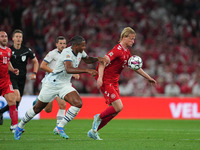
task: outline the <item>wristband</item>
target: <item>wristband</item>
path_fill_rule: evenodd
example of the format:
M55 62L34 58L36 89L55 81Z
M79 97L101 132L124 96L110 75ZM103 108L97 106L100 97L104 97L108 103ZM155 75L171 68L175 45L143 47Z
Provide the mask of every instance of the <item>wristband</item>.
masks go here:
M38 73L34 72L32 73L36 75Z

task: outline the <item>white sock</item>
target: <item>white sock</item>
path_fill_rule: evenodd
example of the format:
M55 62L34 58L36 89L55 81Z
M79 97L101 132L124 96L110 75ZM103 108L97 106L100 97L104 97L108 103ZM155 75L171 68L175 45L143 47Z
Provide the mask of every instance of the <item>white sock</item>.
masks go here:
M67 112L65 116L62 120L58 125L58 127L63 127L74 118L75 118L78 113L79 112L81 108L76 107L72 106L67 110Z
M25 124L29 122L36 114L33 109L33 107L31 108L26 112L24 117L23 117L21 121L18 125L20 128L24 128Z
M57 125L61 122L65 115L65 109L59 109L58 113L57 114Z

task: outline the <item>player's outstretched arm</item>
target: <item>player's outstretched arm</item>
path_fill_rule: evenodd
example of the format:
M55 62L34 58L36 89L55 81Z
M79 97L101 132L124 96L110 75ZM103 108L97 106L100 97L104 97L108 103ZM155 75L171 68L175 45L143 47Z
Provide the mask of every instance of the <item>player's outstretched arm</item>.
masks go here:
M105 62L101 62L99 63L98 74L99 75L97 81L97 88L100 88L102 86L103 82L103 80L104 70L107 64L109 63L110 59L106 56L104 56Z
M64 64L65 68L67 73L71 74L75 74L88 73L92 75L93 76L97 75L98 72L96 70L92 69L88 69L74 68L71 61L65 61Z
M141 67L140 69L136 70L135 71L142 76L147 79L150 83L154 85L158 83L145 72L144 71Z
M105 58L99 57L93 57L87 56L86 58L82 58L83 61L88 64L94 63L98 61L101 63L107 63L108 62Z

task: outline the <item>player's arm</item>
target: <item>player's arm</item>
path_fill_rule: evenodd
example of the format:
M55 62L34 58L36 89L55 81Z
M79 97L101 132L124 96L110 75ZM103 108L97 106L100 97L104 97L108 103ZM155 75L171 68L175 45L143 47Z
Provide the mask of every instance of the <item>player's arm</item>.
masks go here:
M97 84L97 88L100 88L102 86L103 82L103 80L104 70L107 64L109 64L110 60L108 56L105 55L104 58L105 59L107 63L99 63L98 74Z
M14 74L19 75L19 70L18 69L14 69L10 61L8 64L8 67L9 71L13 72Z
M36 75L39 67L39 65L38 61L36 57L35 57L31 60L33 64L33 72L30 77L31 81L32 80L36 79Z
M75 74L88 73L94 76L97 74L97 71L93 69L88 69L74 68L71 61L64 61L64 65L67 73L70 74Z
M88 56L84 58L81 59L86 63L89 64L94 63L98 61L102 63L108 63L105 61L107 60L101 57L92 57Z
M139 74L145 78L151 83L152 83L154 86L157 82L152 78L145 72L144 71L141 67L140 69L136 70L135 71Z
M50 73L54 70L52 69L48 66L49 63L43 60L40 66L40 70L41 69L46 72Z

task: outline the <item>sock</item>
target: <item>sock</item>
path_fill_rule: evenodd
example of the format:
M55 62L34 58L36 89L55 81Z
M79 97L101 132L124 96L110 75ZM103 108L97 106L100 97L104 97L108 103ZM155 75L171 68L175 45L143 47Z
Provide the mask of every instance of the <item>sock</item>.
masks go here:
M98 116L102 119L103 119L111 115L116 113L116 111L112 105L110 106L103 112Z
M18 123L18 112L16 108L16 105L11 105L13 106L9 106L9 113L11 120L14 126L15 125Z
M59 109L58 113L57 114L57 125L61 122L65 115L65 109Z
M0 108L0 113L3 113L9 110L9 106L7 104L6 106L1 109Z
M23 117L21 121L18 125L20 128L24 128L25 124L29 122L36 114L33 109L33 107L31 108L26 112L24 117Z
M67 111L66 115L65 116L62 120L58 125L58 127L63 127L74 118L75 118L76 114L77 115L81 108L75 107L76 106L71 106Z
M97 130L97 131L101 129L103 127L111 120L116 116L110 115L112 116L109 116L103 119L100 124Z

